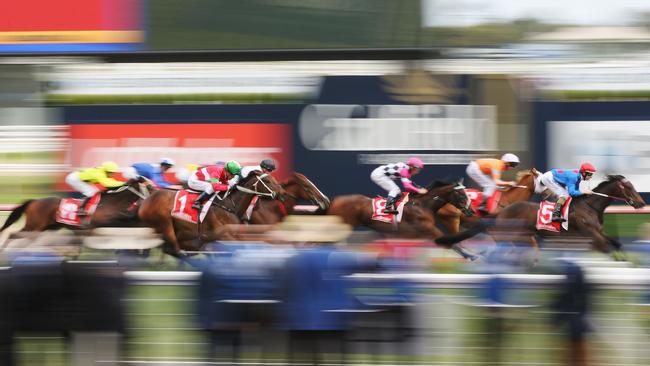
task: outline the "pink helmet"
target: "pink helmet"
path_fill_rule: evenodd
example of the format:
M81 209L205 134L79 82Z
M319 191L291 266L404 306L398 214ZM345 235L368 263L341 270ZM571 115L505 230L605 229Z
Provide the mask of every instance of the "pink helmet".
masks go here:
M419 168L421 168L420 169L424 167L424 164L422 160L418 158L414 157L412 157L407 160L406 164L412 167Z

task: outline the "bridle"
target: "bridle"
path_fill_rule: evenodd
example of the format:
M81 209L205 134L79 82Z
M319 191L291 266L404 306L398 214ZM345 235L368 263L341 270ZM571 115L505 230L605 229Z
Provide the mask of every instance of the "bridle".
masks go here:
M255 177L256 181L253 186L254 189L251 189L237 185L236 189L242 192L251 194L264 197L269 197L274 200L276 194L262 179L269 175L266 173ZM261 192L257 190L258 183L260 184L269 192Z

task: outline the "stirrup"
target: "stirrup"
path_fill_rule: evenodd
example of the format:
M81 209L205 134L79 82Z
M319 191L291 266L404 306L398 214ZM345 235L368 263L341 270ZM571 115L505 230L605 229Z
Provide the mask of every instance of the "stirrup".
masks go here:
M386 214L394 214L398 213L397 208L393 206L391 207L385 207L383 212Z

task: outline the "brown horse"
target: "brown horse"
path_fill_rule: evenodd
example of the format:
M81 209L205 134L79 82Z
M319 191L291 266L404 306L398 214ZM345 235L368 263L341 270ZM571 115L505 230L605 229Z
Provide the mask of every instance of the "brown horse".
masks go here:
M497 228L506 228L513 229L513 223L520 223L520 228L526 232L535 233L545 236L580 236L590 238L595 249L605 253L622 249L622 244L615 239L606 235L603 231L604 212L614 199L620 199L637 209L643 207L645 203L630 181L620 175L608 175L606 181L601 182L593 191L594 195L584 195L574 198L571 204L568 219L569 230L558 233L536 230L537 214L540 204L529 202L520 202L510 205L497 214L494 224L482 224L460 233L453 235L449 235L436 239L437 243L445 245L454 244L473 236L493 225ZM535 236L530 236L532 245L536 245Z
M516 186L502 189L501 197L491 215L496 215L502 209L515 202L527 201L536 193L541 193L545 188L536 180L540 173L534 167L529 170L517 172L517 177ZM459 232L461 223L473 223L481 218L477 216L467 217L457 208L450 204L446 204L436 214L436 220L447 230L448 234L454 234Z
M166 190L159 190L144 201L139 210L138 215L142 221L162 235L165 242L164 250L173 255L183 255L185 251L199 251L204 244L219 239L229 239L233 235L226 230L222 230L226 224L239 224L254 195L272 198L284 196L284 190L274 178L270 175L254 171L227 194L223 200L214 200L203 222L197 224L177 219L171 216L176 191Z
M251 224L275 224L281 221L287 215L293 213L294 208L299 200L309 200L313 203L319 206L320 210L325 211L329 208L330 202L329 198L325 195L306 177L300 173L295 172L286 180L280 184L285 191L285 197L284 201L276 200L263 199L259 201L252 214L250 220Z
M372 220L373 212L372 199L362 195L348 195L336 197L332 202L327 214L340 216L344 222L354 227L365 226L380 232L392 234L402 237L432 239L443 235L435 225L434 213L446 204L450 203L470 215L472 214L469 200L461 182L449 183L436 182L428 187L428 193L423 195L411 194L409 202L405 205L401 221L398 225Z
M21 215L26 214L26 222L21 231L40 231L58 229L64 227L72 229L86 229L94 227L111 226L137 226L139 223L137 219L137 208L155 189L152 183L144 178L131 179L119 188L102 192L98 205L87 224L81 227L63 224L56 221L57 210L62 199L58 197L50 197L39 199L27 200L13 210L1 228L0 233L20 219Z

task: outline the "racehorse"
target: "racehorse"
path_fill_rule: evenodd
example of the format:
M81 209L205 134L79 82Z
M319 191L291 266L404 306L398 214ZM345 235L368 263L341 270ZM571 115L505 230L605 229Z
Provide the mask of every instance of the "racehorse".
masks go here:
M177 191L168 190L158 190L143 202L138 212L139 217L144 223L153 228L162 235L166 245L163 249L168 253L174 255L183 255L185 251L199 251L204 244L219 239L229 239L232 235L226 230L222 230L226 224L239 224L253 197L256 196L273 198L278 197L284 197L284 190L272 176L254 170L221 200L215 198L204 220L198 224L174 218L171 213Z
M56 217L62 198L58 197L50 197L38 199L27 200L13 210L0 230L2 232L18 220L25 213L26 221L21 231L40 231L56 229L64 227L72 229L86 229L94 227L111 226L138 226L137 209L142 201L155 191L155 187L145 178L137 178L130 180L120 187L102 192L98 205L87 223L81 226L69 225L57 222Z
M292 213L295 206L299 200L309 200L318 205L320 210L325 211L330 207L330 199L324 194L306 177L303 174L295 172L285 181L280 184L285 191L285 198L283 201L277 200L261 199L253 211L250 218L250 223L255 224L275 224L281 221L287 215Z
M428 187L428 193L422 195L411 193L409 197L409 201L404 207L401 221L398 225L373 220L373 206L371 198L358 194L341 196L334 198L327 214L340 216L344 222L354 227L363 226L385 233L394 234L401 237L433 239L442 236L442 232L435 226L434 213L446 204L450 203L468 215L472 215L470 203L462 183L460 181L452 183L435 182Z
M572 200L568 217L568 231L557 233L536 229L537 215L539 204L531 202L518 202L508 206L499 212L493 225L498 229L508 227L511 231L514 223L521 223L520 227L528 232L535 233L545 236L584 236L592 239L592 247L604 253L622 249L622 244L615 239L606 235L603 231L604 211L614 200L620 200L637 209L644 207L645 203L630 181L620 175L608 175L606 180L593 189L594 195L582 195ZM452 245L484 231L492 225L488 224L482 224L457 234L444 236L436 239L437 243L444 245ZM536 238L531 234L530 239L532 244L536 247Z
M528 201L533 194L542 192L545 188L536 180L540 173L534 167L529 170L517 172L517 178L516 185L512 187L507 187L502 190L501 195L496 207L493 211L490 216L494 216L502 209L513 203L523 201ZM436 220L447 230L448 234L454 234L460 232L460 223L473 223L480 219L479 215L468 217L462 213L459 209L448 203L440 209L436 214Z

